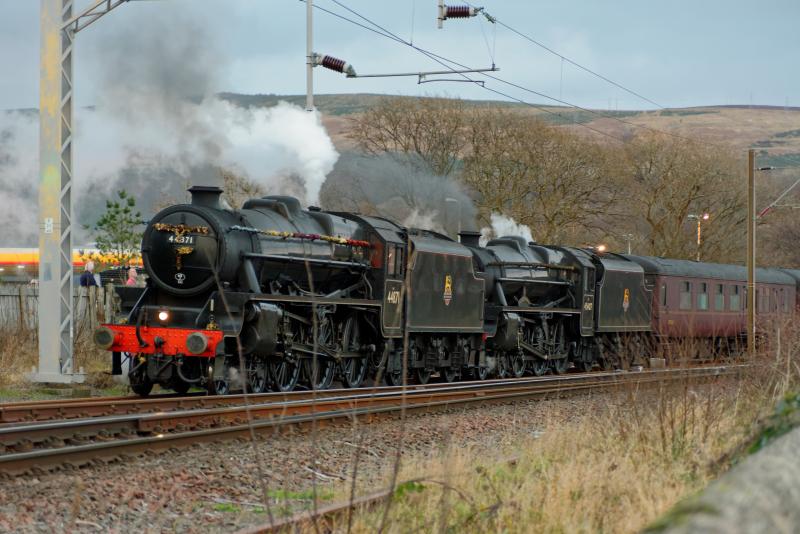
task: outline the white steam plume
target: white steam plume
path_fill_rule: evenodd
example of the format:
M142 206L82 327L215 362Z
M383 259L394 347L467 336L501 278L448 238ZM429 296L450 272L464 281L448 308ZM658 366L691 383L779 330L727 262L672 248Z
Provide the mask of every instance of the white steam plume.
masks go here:
M332 170L338 155L317 114L308 112L297 106L284 102L270 108L243 108L213 96L196 103L186 101L181 103L184 115L191 114L196 136L181 131L182 125L154 115L142 117L133 125L118 121L103 108L83 112L86 116L76 143L93 147L91 158L82 158L76 174L86 179L77 189L84 192L90 187L97 193L97 185L102 185L101 191L107 195L115 188L137 186L126 182L120 171L131 166L140 167L154 164L168 167L182 179L179 184L206 184L219 181L217 176L197 176L194 171L201 166L231 169L260 184L272 194L283 193L287 178L292 175L300 177L303 187L303 201L309 205L319 203L319 193L327 173Z
M485 227L481 229L481 244L482 246L493 237L514 236L522 237L528 242L534 241L530 228L526 225L519 224L513 218L500 214L492 213L490 216L491 227Z
M402 225L408 228L414 228L432 230L437 232L444 233L444 229L437 223L438 213L437 211L427 212L416 209L413 209L409 215L402 221Z
M319 205L319 194L328 173L333 169L338 157L332 141L321 123L319 113L310 113L295 105L283 102L272 108L250 109L236 108L226 102L216 101L223 105L223 124L226 128L231 145L228 150L223 150L222 159L229 161L229 165L238 164L250 178L266 186L267 190L274 191L277 179L292 173L298 175L304 184L306 205Z

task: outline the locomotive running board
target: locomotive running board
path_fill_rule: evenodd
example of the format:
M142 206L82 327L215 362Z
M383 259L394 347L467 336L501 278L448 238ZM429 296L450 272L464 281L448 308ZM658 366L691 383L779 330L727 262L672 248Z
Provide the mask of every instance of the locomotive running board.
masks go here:
M546 313L569 314L577 315L582 311L569 308L555 308L535 307L513 306L502 306L502 311L522 313Z
M324 297L312 297L293 295L274 295L264 294L256 295L248 294L249 300L255 301L272 302L280 302L304 304L332 304L381 307L381 301L364 299L334 298Z

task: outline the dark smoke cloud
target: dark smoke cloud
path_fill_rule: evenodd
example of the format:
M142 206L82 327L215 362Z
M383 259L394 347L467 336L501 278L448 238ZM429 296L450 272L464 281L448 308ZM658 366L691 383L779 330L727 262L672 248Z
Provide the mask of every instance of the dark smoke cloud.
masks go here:
M354 152L346 152L341 155L323 188L322 195L323 206L327 209L352 211L383 216L412 227L428 228L452 234L456 229L476 230L476 211L472 201L457 182L446 177L431 174L422 162L415 158L397 154L365 155ZM444 199L456 199L458 208L454 210Z
M100 107L132 128L147 128L155 122L167 126L184 164L194 162L198 158L192 152L200 149L209 160L218 159L228 142L225 132L208 123L197 107L203 100L219 91L226 61L212 27L193 11L165 4L159 11L157 19L144 12L128 11L125 26L105 27L107 35L101 40L108 45L97 48L92 60L100 76Z

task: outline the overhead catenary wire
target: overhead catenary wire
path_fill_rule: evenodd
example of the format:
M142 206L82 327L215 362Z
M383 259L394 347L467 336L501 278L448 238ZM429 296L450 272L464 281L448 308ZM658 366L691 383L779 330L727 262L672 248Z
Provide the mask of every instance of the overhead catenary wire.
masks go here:
M337 0L331 0L337 4L376 27L373 28L314 3L314 8L367 30L410 47L446 68L451 72L460 76L466 81L473 83L484 89L502 97L539 110L573 123L596 133L623 143L626 142L623 138L576 121L565 115L542 106L527 101L499 90L483 85L480 80L474 80L445 62L460 66L459 63L424 49L408 42L346 6ZM464 66L464 69L473 70L468 67Z
M626 87L619 83L567 57L530 36L512 27L496 17L492 14L492 19L493 23L501 26L522 38L576 67L616 87L638 98L655 106L660 109L667 109L666 107L639 93ZM468 2L464 2L472 7L476 7Z
M626 142L623 138L576 121L565 115L493 88L485 86L481 81L469 77L452 66L456 65L466 70L476 71L476 70L422 48L407 41L345 5L338 0L330 0L344 9L374 26L371 27L340 14L315 4L314 7L319 10L345 21L414 49L447 69L451 72L460 76L466 81L473 83L482 88L504 98L520 103L573 123L601 135L623 143ZM509 83L504 80L490 76L498 81ZM572 108L582 109L574 105L566 104ZM550 98L546 94L544 98Z

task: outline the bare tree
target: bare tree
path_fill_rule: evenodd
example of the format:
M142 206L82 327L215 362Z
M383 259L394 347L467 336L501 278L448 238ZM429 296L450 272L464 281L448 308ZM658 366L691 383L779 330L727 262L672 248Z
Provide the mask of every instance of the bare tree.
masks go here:
M606 216L612 207L616 196L615 182L609 171L607 149L532 117L507 111L478 109L471 114L469 125L468 154L465 159L462 180L477 193L479 211L484 217L493 212L501 212L530 227L539 242L549 243L582 244L586 239L587 233L595 230L598 218Z
M389 153L415 156L429 168L425 169L435 175L448 176L456 172L462 148L462 132L465 117L463 101L457 99L388 97L379 101L376 105L352 120L349 137L355 141L360 149L371 154Z
M266 193L262 186L245 177L230 170L224 169L220 169L220 174L222 179L224 192L223 197L233 209L239 209L247 200L264 196Z
M645 236L646 254L678 258L694 258L697 252L695 221L688 216L709 213L709 220L702 225L701 258L706 261L741 261L744 241L745 201L744 181L741 177L741 163L731 154L719 148L657 134L638 136L625 146L621 170L626 177L627 202L623 205L629 215L623 226L636 229Z

